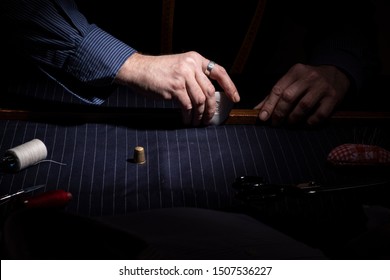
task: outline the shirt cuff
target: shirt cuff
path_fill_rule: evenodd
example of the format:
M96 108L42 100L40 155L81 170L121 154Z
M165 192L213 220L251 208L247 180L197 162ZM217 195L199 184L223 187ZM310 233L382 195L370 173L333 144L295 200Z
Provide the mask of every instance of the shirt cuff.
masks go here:
M128 58L130 56L136 52L136 50L94 25L91 31L84 37L74 55L71 56L66 66L66 72L73 76L78 78L81 82L96 86L107 86L112 84L120 68Z
M331 50L325 50L324 52L320 52L312 56L312 57L309 61L311 65L332 65L336 67L345 74L350 79L351 85L350 89L354 92L358 92L362 89L364 82L365 76L364 71L362 68L361 62L356 56L356 54L347 50L339 49L335 49Z

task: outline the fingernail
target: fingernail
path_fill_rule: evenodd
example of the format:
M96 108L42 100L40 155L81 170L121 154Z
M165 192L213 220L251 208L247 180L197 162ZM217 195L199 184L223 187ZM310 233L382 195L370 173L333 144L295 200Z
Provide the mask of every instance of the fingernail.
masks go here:
M234 97L234 102L236 103L240 101L240 97L238 93L239 92L235 92Z
M259 114L261 115L259 116L261 120L265 121L265 119L266 121L269 115L267 111L263 111Z

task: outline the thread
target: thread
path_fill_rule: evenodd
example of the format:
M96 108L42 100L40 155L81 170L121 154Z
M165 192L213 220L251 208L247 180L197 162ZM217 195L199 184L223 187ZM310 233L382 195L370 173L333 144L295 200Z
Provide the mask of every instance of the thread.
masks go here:
M46 159L47 155L47 149L45 145L41 140L37 139L32 140L27 142L23 144L7 150L3 159L2 162L5 169L12 172L16 172L28 167L36 164Z

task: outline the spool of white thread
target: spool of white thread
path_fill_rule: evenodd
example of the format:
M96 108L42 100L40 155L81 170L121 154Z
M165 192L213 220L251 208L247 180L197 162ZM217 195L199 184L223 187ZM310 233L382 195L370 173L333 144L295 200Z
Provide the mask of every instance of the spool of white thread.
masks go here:
M34 139L30 141L23 144L7 150L5 153L5 157L7 162L7 166L9 170L14 172L19 171L25 168L38 163L43 160L47 158L47 149L45 145L40 139Z

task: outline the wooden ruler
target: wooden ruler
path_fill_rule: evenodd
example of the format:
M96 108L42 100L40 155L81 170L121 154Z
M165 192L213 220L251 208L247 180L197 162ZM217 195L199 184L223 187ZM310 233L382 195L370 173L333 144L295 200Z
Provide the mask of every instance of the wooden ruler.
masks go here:
M38 110L26 109L0 108L0 120L23 120L27 121L62 122L95 122L104 123L108 122L119 123L137 124L139 126L148 126L154 123L165 126L165 124L180 125L181 121L181 113L180 109L174 108L125 108L99 107L85 108L85 106L72 106L68 107L64 106L52 106L45 109L36 109ZM328 120L339 123L360 123L369 122L373 124L386 123L390 123L390 112L352 111L336 111ZM223 124L230 125L265 125L258 119L259 110L251 109L232 109L229 116Z
M381 112L365 111L337 111L329 117L329 121L334 122L341 123L359 123L372 122L373 124L381 122L390 122L390 112L386 112L380 111ZM259 124L263 123L258 119L259 110L251 109L233 109L230 113L229 117L224 124Z

